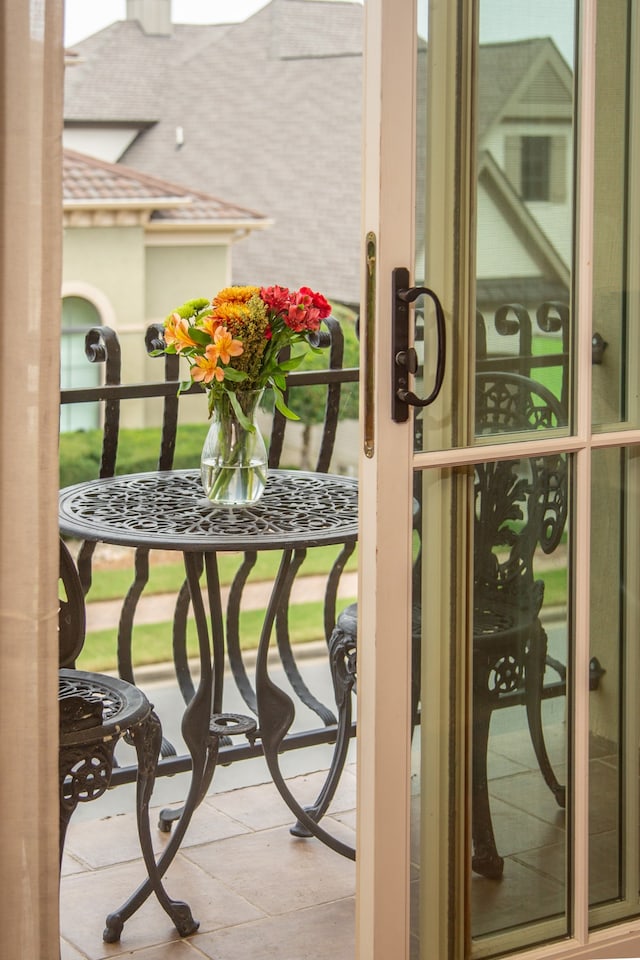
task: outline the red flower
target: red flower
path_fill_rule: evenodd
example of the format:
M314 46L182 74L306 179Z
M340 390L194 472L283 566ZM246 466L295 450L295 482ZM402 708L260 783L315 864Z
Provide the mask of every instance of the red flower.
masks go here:
M310 331L317 331L320 325L321 314L319 309L313 305L312 292L306 293L301 290L294 294L287 313L284 318L285 324L295 332Z
M276 285L268 288L263 287L260 291L260 297L269 309L277 313L282 313L288 308L290 301L290 293L288 288L283 288Z
M330 316L331 312L331 306L322 294L312 291L309 287L304 286L298 291L302 294L310 297L314 308L318 309L320 319L324 319Z

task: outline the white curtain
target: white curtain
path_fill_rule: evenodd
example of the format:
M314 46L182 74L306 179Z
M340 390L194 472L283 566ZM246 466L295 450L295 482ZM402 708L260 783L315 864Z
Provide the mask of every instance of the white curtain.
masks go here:
M62 0L0 0L0 330L0 740L0 957L7 960L56 960L59 956L58 926L57 645L57 458L59 394L59 333L62 227L61 156L63 51L62 42Z

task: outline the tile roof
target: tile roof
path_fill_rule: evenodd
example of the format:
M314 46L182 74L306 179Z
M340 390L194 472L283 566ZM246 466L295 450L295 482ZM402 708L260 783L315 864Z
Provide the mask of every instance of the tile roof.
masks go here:
M178 185L140 172L119 164L112 164L66 149L63 153L63 198L66 206L95 204L101 206L126 203L134 207L137 200L141 207L154 210L150 218L155 221L159 220L187 222L204 222L255 221L257 226L264 223L264 217L260 214L201 192L190 190ZM154 203L158 204L158 209L153 209ZM175 206L167 205L175 200Z

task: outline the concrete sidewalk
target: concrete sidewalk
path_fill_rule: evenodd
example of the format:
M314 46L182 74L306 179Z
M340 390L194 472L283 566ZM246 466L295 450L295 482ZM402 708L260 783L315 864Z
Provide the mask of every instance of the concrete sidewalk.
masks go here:
M146 624L167 622L172 620L175 607L176 594L143 595L138 602L135 623ZM91 602L89 593L87 605L87 631L116 628L118 624L123 600ZM291 595L292 605L322 600L326 585L326 577L320 575L296 577ZM244 610L253 610L264 609L268 602L272 587L270 582L247 583L244 592L242 606ZM339 599L343 601L355 598L357 594L357 572L347 572L342 575L338 595ZM229 587L222 587L223 608L225 606L229 592ZM207 604L206 591L203 591L205 605Z

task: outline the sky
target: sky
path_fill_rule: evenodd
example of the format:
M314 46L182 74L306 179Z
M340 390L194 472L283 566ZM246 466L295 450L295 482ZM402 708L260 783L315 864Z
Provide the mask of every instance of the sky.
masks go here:
M65 0L65 44L69 46L100 30L114 21L125 19L126 0ZM218 23L242 21L265 5L270 0L172 0L172 18L176 23Z
M574 0L511 0L480 0L480 39L484 42L519 39L529 36L552 35L565 58L571 66L573 62L573 18ZM126 0L65 0L65 45L70 46L115 21L125 19ZM217 23L242 21L267 4L270 0L172 0L172 16L176 23ZM419 9L426 9L428 0L417 0Z

